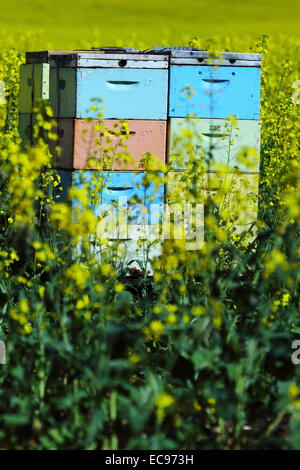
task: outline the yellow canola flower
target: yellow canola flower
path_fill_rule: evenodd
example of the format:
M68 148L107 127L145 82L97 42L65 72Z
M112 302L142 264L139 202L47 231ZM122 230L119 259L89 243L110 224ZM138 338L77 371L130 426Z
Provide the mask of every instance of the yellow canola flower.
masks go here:
M65 274L67 278L73 280L80 289L84 289L86 286L87 281L90 279L90 274L87 268L84 264L76 263L75 263L68 268Z
M30 308L29 304L28 299L25 298L20 300L18 306L19 304L19 308L20 312L25 313L29 313L30 309Z
M292 402L292 403L294 407L297 411L300 411L300 400L296 400Z
M106 277L113 276L114 274L114 270L112 266L108 264L104 263L102 264L101 264L100 268L102 275Z
M72 201L75 200L79 202L84 206L86 206L89 204L89 200L87 190L84 188L79 188L71 187L68 192L69 199Z
M292 398L294 398L298 396L300 391L299 387L295 384L291 384L288 389L288 395Z
M287 306L289 304L290 298L290 296L291 298L290 293L287 293L283 294L281 302L282 306Z
M193 402L193 407L196 412L200 412L202 409L202 407L197 400Z
M18 261L19 259L19 257L15 251L12 251L10 255L10 257L13 261L14 260Z
M207 400L207 402L211 407L215 407L216 403L216 398L212 397L209 397Z
M99 285L98 283L94 285L94 288L95 292L99 293L97 294L102 294L104 292L104 288L100 283Z
M204 306L194 306L193 308L192 306L191 312L193 316L200 316L204 315L206 311Z
M159 320L154 320L152 321L151 321L147 328L146 326L143 331L147 339L154 339L155 341L159 340L164 331L164 327L163 323Z
M166 408L170 406L175 402L175 398L171 395L169 393L163 392L156 397L155 402L156 407L162 409Z
M125 288L125 286L123 284L119 283L118 282L115 286L115 292L118 293L122 292Z
M32 326L28 323L27 323L23 326L23 330L25 334L30 334L32 331Z
M57 203L52 207L52 211L50 215L50 221L59 227L60 229L65 230L69 230L71 225L72 225L72 213L71 209L69 205L64 203Z
M158 314L160 314L162 312L162 308L160 306L156 305L153 307L153 313Z
M35 254L37 260L41 262L45 262L48 260L53 260L55 259L55 255L47 243L42 243L38 241L34 241L36 242L33 242L33 247L37 250Z
M161 392L156 398L155 401L156 411L156 415L158 420L163 420L167 412L167 410L170 406L174 404L175 400L175 398L171 395L170 394L165 392Z
M177 268L178 266L178 259L176 255L170 255L167 257L166 264L166 269L168 270L172 270Z
M38 292L41 299L44 299L45 289L45 287L44 286L40 286L38 289Z
M131 353L130 355L129 353L129 357L128 359L131 364L136 364L140 362L141 360L141 356L139 354L135 353Z
M150 324L149 326L151 331L154 335L154 337L158 339L163 334L164 330L164 326L161 321L157 320L153 320Z
M175 324L177 322L177 318L175 314L174 313L170 313L167 318L167 322L170 324Z
M32 331L32 327L30 323L28 321L28 315L30 312L30 307L28 299L24 298L18 302L18 303L16 308L11 309L10 314L10 315L14 320L18 322L21 328L20 329L21 334L30 334Z
M89 303L89 299L88 295L84 295L81 299L78 300L76 304L76 308L80 310L85 308L88 307Z
M168 304L166 307L167 311L171 313L173 313L177 311L178 310L178 306L173 304Z
M37 250L42 248L43 244L39 241L36 240L36 242L35 240L32 244L33 248L37 249Z
M267 277L271 275L279 267L283 270L287 270L288 268L288 264L286 258L286 256L280 251L276 249L274 249L268 256L265 262L264 271L264 276Z
M216 316L213 317L212 322L213 320L213 324L217 329L221 328L223 322L221 317L216 315Z
M98 222L97 218L94 213L91 209L87 209L83 210L77 223L73 224L75 225L74 230L74 236L76 233L80 236L91 235L89 234L95 233Z

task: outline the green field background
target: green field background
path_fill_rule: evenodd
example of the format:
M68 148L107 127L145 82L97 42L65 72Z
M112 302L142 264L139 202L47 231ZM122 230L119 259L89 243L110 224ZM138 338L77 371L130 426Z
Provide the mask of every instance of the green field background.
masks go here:
M106 45L125 45L141 47L148 47L152 45L185 45L193 37L205 38L220 35L231 35L239 39L241 45L245 37L266 34L271 36L286 35L299 35L300 27L300 0L287 1L277 0L233 0L229 1L221 0L206 1L202 0L175 0L171 1L161 0L142 1L132 0L87 0L83 1L73 0L13 0L7 1L1 0L0 29L0 49L7 44L26 50L29 44L38 48L53 47L57 48L101 46Z

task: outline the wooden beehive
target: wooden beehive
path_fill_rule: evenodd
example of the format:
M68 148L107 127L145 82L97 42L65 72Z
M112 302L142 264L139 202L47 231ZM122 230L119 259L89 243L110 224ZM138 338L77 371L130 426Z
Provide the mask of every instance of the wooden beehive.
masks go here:
M26 54L26 64L21 66L20 82L19 125L21 136L28 142L32 142L33 109L38 100L45 100L52 107L57 123L58 144L62 149L61 155L56 154L54 143L50 146L53 156L53 164L60 170L64 188L62 199L66 196L66 190L71 185L81 185L79 174L91 179L96 167L111 173L115 186L108 190L116 196L128 194L131 187L140 187L143 174L148 169L140 162L146 152L153 154L161 164L169 164L171 171L177 170L177 176L167 177L166 194L164 183L160 184L157 192L152 194L150 184L150 203L160 205L163 212L162 202L171 202L174 183L190 163L179 157L178 142L182 131L189 128L195 133L190 142L199 165L206 165L207 181L214 181L215 187L209 189L216 193L220 187L217 171L221 165L227 165L229 172L234 181L231 191L229 210L238 211L235 195L245 193L245 197L258 192L260 137L260 80L261 54L223 53L218 57L210 57L209 52L190 48L165 48L155 47L147 51L141 51L123 48L106 48L88 51L45 51ZM119 136L113 132L117 120L126 120L129 126L128 149L133 158L125 164L117 159L107 162L106 155L106 145L115 147L118 153ZM244 211L240 225L248 226L256 218L257 204L253 203L248 211ZM110 135L107 143L103 141L97 125L100 121ZM252 148L250 165L239 156L247 148ZM134 228L130 234L126 237L134 238ZM95 165L91 164L90 157L94 158ZM100 115L104 105L104 118ZM102 99L99 104L92 99ZM103 196L109 200L105 189ZM138 199L141 189L136 190ZM133 170L141 172L136 175Z

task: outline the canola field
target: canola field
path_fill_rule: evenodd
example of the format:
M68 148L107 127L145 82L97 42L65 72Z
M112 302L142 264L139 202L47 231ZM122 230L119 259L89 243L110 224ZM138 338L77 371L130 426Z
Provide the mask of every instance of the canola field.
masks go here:
M113 0L109 2L28 1L1 2L0 33L0 438L0 449L128 449L300 449L300 359L298 355L300 327L299 277L300 245L300 71L299 2L293 1L284 5L279 1L206 1L136 3ZM259 193L248 200L228 184L212 199L204 189L205 157L201 163L191 144L193 137L188 131L179 143L191 163L187 169L185 182L188 200L205 204L205 243L201 249L186 250L185 240L172 238L164 241L161 254L155 257L149 255L152 248L147 242L142 242L143 256L134 267L123 262L120 244L97 238L98 217L92 209L105 185L99 169L99 178L80 189L73 188L68 197L78 199L75 214L69 203L57 203L55 196L61 183L51 165L52 158L48 142L55 139L55 123L48 103L36 110L36 141L24 149L18 131L19 66L25 61L25 51L69 48L73 49L115 45L142 48L158 45L196 46L214 52L237 51L262 53L261 142ZM244 231L237 230L240 216L255 197L259 217ZM143 161L149 168L149 177L142 182L144 186L161 184L151 161ZM128 128L124 122L119 135L124 146L128 137ZM223 167L219 172L220 178L226 178L229 170ZM98 115L101 129L107 135L102 115ZM226 203L229 194L235 194L235 204ZM251 155L246 152L241 157L246 165ZM166 175L169 167L160 169Z

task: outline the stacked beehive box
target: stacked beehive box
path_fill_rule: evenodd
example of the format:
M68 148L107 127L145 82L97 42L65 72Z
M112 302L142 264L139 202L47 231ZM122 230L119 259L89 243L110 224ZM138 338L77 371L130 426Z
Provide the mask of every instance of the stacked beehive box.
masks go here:
M59 170L64 190L63 197L71 184L77 186L92 178L95 170L90 168L89 157L97 153L95 126L100 109L94 109L93 100L99 98L103 101L105 116L104 126L111 130L111 146L118 146L118 138L113 131L115 123L121 120L127 120L129 124L128 152L133 156L132 162L125 165L118 161L113 161L111 170L106 173L108 184L102 195L102 209L114 201L130 200L133 196L149 210L146 220L144 213L136 208L131 209L131 218L125 233L123 229L121 238L132 239L139 237L142 231L140 226L153 225L158 221L158 214L150 210L150 204L162 205L164 201L164 187L162 183L157 189L153 183L146 187L142 183L144 172L140 162L142 154L149 152L154 154L160 161L165 162L167 139L168 77L168 57L164 55L147 55L135 52L118 53L110 49L98 51L66 53L48 52L27 54L27 64L21 67L20 106L20 134L26 141L32 134L32 126L34 118L32 112L34 102L39 99L48 99L58 123L58 144L63 151L59 157L54 153L53 163ZM127 250L132 253L136 250L136 243L127 242ZM95 207L96 214L101 208Z
M260 140L260 98L261 54L223 53L221 58L210 58L205 51L175 51L171 52L170 62L169 135L169 161L177 171L169 175L168 196L171 200L176 186L184 193L184 188L180 182L182 174L189 162L175 158L177 150L175 143L183 129L191 130L192 153L198 158L199 163L205 159L206 174L202 183L213 193L224 192L223 206L227 207L228 211L235 214L239 230L249 226L257 217L257 205L256 198L258 190ZM248 158L244 158L247 149L251 149ZM243 209L241 203L242 198L245 203ZM219 197L218 204L223 200Z
M82 179L90 179L95 170L88 165L88 157L97 154L94 129L98 119L97 110L91 105L93 99L99 98L103 101L106 127L113 130L117 120L126 120L129 124L128 150L134 159L125 166L117 160L113 162L109 172L103 164L103 169L108 171L109 187L103 191L103 203L109 203L137 192L140 200L149 208L151 204L162 205L164 201L172 200L172 192L185 168L185 162L176 163L176 147L174 143L180 130L192 124L201 139L200 143L194 136L193 145L210 155L207 171L210 175L208 187L214 190L222 183L216 172L221 163L227 164L235 179L235 189L257 193L258 185L259 159L251 169L238 161L237 155L243 146L254 148L259 156L260 129L259 124L260 79L261 56L257 54L223 53L221 58L210 59L207 52L188 48L154 48L146 52L124 49L103 48L91 51L51 51L27 54L27 63L21 67L20 98L20 133L24 140L30 138L33 119L32 109L36 100L48 100L58 123L58 144L62 149L61 156L56 155L53 148L53 164L59 169L65 190L71 185L82 185ZM162 183L155 192L153 186L144 187L141 183L145 169L141 164L141 155L146 152L153 153L160 161L170 163L175 170L168 175L166 188ZM236 116L238 128L234 130L234 140L227 119L230 115ZM131 229L133 234L144 218L137 210ZM155 222L149 209L147 223L151 225L157 221L158 214L154 210ZM243 222L248 223L255 214L253 207ZM204 157L199 149L199 164ZM112 131L111 137L112 143L116 137ZM184 94L185 89L193 91ZM237 167L241 173L236 175Z

